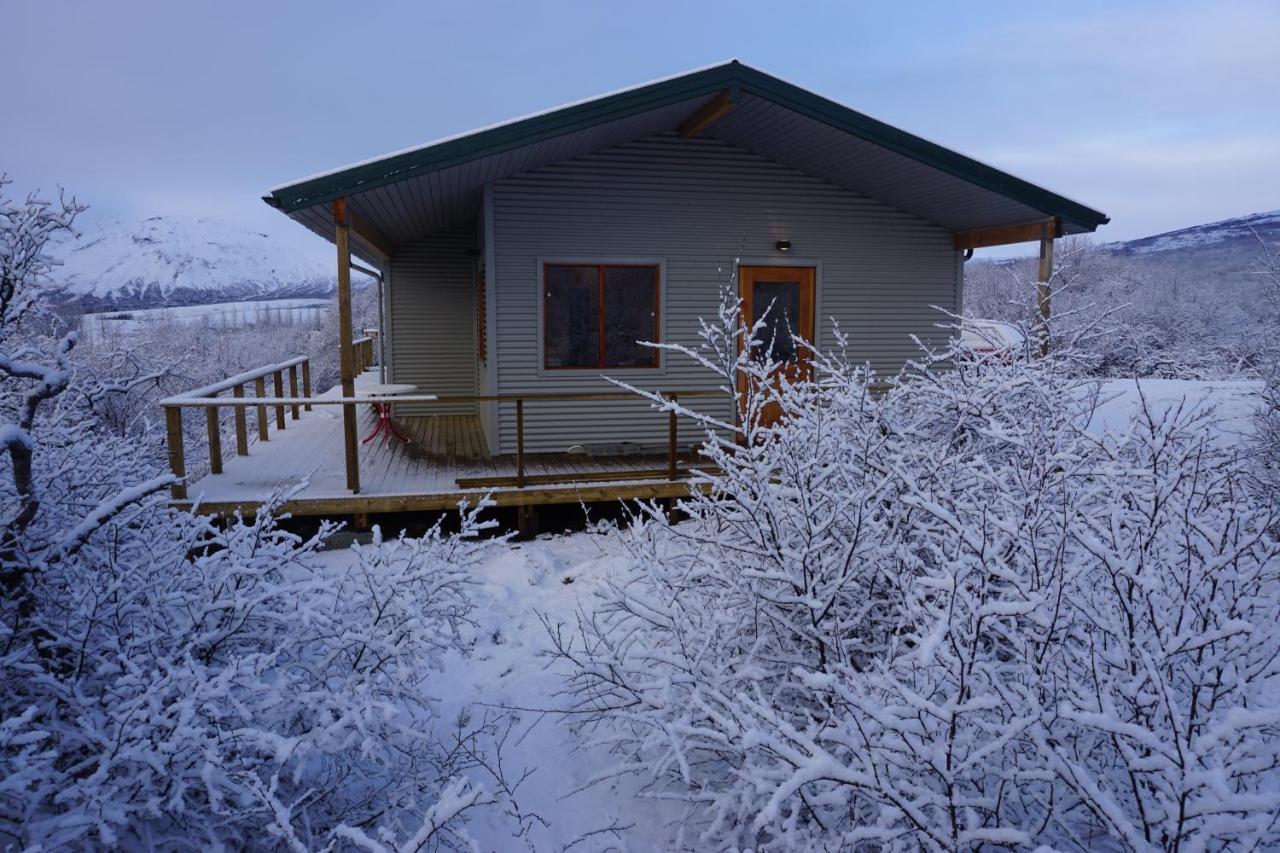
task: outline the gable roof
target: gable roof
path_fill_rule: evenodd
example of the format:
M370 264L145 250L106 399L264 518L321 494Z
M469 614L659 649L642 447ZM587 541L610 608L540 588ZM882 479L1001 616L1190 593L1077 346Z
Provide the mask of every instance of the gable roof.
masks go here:
M345 196L352 211L396 242L473 221L485 183L628 141L676 129L717 100L730 100L734 107L701 132L870 197L957 232L1059 217L1065 233L1090 232L1110 220L1105 214L964 155L884 123L783 80L733 60L397 152L274 187L264 200L326 237L333 237L329 202Z

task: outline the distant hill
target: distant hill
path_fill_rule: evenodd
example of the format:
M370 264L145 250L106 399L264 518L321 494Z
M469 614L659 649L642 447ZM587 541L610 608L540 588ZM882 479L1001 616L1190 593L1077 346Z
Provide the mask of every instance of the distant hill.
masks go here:
M1280 209L1271 212L1257 213L1176 230L1128 241L1104 244L1104 249L1126 255L1149 255L1192 251L1197 252L1218 249L1230 251L1244 250L1252 253L1258 250L1257 238L1260 237L1270 245L1280 241Z
M85 224L79 237L65 242L55 254L63 261L52 275L55 300L78 305L86 310L195 305L250 300L329 296L335 291L335 273L331 263L325 263L319 256L285 244L271 236L238 225L207 218L172 216L157 216L138 221L116 220Z
M1280 256L1280 209L1202 224L1125 241L1093 244L1103 257L1109 257L1132 269L1144 269L1169 278L1211 283L1216 286L1239 285L1251 288L1258 284L1257 266L1261 256L1260 237L1275 255ZM1016 256L978 262L1001 267L1035 264L1034 257Z
M1247 287L1256 286L1258 279L1256 271L1261 251L1258 241L1260 237L1274 252L1280 253L1280 209L1198 225L1128 241L1104 244L1100 248L1118 259L1123 259L1168 276L1213 283L1218 286L1236 284Z

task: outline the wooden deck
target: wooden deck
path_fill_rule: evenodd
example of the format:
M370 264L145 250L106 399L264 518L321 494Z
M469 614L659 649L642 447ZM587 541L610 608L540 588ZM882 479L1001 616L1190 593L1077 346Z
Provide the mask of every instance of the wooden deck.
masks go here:
M359 448L360 494L353 494L346 488L342 436L342 406L318 405L297 420L288 420L286 429L272 431L268 440L250 443L246 457L224 452L223 473L208 475L188 484L188 499L175 501L176 505L212 513L252 512L275 493L301 486L281 508L295 515L333 515L454 509L462 499L474 502L487 494L500 507L674 497L688 494L687 482L666 477L667 454L602 457L574 454L526 454L525 461L526 486L485 484L487 478L513 478L517 471L513 456L489 457L477 416L444 415L395 419L396 425L410 442L376 440ZM375 426L371 406L359 406L359 435L367 435Z
M482 460L490 458L479 417L475 415L436 415L395 418L396 426L409 440L406 448L410 454L434 460Z

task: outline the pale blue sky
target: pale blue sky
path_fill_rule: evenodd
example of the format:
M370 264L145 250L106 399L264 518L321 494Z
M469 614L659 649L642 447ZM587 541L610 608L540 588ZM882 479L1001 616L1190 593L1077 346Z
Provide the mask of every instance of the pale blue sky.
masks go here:
M1122 239L1280 206L1280 86L1275 75L1280 38L1280 2L1155 3L896 3L478 2L83 2L0 0L6 83L0 165L21 187L65 185L94 206L96 215L139 216L176 212L235 219L295 239L302 231L257 200L269 185L377 154L736 56L742 61L1103 210L1113 217L1104 239Z

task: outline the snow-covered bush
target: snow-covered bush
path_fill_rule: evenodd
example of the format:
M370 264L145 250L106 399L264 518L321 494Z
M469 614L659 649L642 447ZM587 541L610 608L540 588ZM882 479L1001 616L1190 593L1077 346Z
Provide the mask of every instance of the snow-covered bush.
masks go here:
M237 328L198 325L177 320L153 321L132 325L127 331L99 330L77 346L76 374L82 385L94 377L109 376L127 381L128 389L118 393L95 395L90 401L95 419L103 428L125 436L144 437L155 428L160 412L160 399L214 383L240 373L302 355L310 357L313 393L321 393L338 382L339 337L335 302L319 316L299 323L288 317ZM205 421L190 417L184 419L187 453L187 472L198 477L207 470L207 444L204 440ZM353 309L357 329L376 325L376 288L366 287L353 292ZM147 445L156 464L164 462L164 442L156 441ZM229 409L222 409L223 428L229 430L235 414Z
M1267 367L1261 399L1255 415L1255 440L1257 471L1264 488L1271 493L1273 500L1280 502L1280 354L1276 354Z
M1241 267L1188 257L1162 261L1158 255L1125 255L1089 242L1085 236L1059 239L1052 278L1052 316L1050 325L1054 343L1074 340L1092 375L1106 377L1216 378L1255 371L1274 338L1274 323L1266 307L1266 295L1256 275ZM997 260L972 259L965 264L964 310L971 316L1003 320L1034 331L1038 324L1036 258Z
M78 207L32 200L0 203L0 439L7 460L0 487L0 845L49 849L143 848L436 849L460 843L458 816L488 796L460 775L431 719L431 671L446 650L464 645L471 606L468 569L486 547L475 536L484 526L476 508L462 512L460 533L447 536L439 525L419 539L381 540L332 558L319 551L332 526L306 539L279 527L269 505L252 520L221 521L171 511L157 497L172 479L157 471L140 439L103 427L85 402L129 387L75 372L75 333L51 338L37 288L52 266L44 250L50 234L70 226Z
M1261 368L1264 384L1262 399L1255 417L1256 438L1255 445L1260 479L1276 501L1280 501L1280 342L1271 335ZM1280 326L1280 250L1273 250L1258 235L1259 253L1255 271L1262 282L1267 301L1266 316L1273 331Z
M1124 436L1098 438L1085 431L1094 394L1062 360L950 362L928 358L882 388L839 358L814 355L814 381L793 386L764 378L774 366L752 362L730 305L690 354L736 395L743 428L660 401L707 425L706 476L681 508L689 519L674 526L654 507L623 533L632 557L574 626L549 625L581 723L618 751L624 771L648 777L651 794L687 800L687 844L732 849L953 849L1000 845L1088 849L1103 843L1126 849L1256 847L1280 843L1280 628L1280 550L1268 531L1278 510L1252 492L1244 463L1207 441L1206 412L1143 413Z

